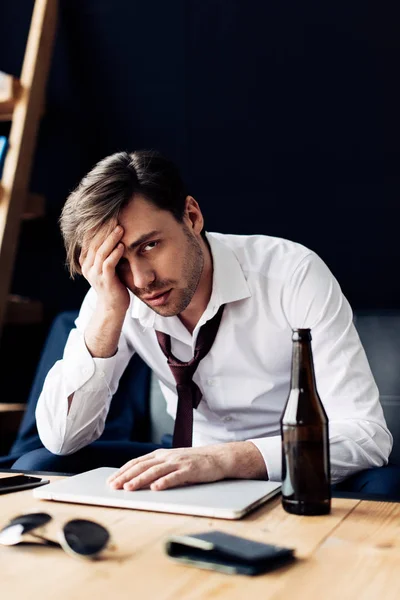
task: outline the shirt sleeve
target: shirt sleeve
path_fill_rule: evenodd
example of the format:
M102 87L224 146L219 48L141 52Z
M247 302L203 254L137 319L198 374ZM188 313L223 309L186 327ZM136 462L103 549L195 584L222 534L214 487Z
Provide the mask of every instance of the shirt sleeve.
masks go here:
M326 411L329 421L331 472L332 483L338 482L358 471L387 464L392 445L392 437L387 427L379 399L379 392L370 369L367 358L354 325L352 311L337 282L324 262L315 253L309 253L297 266L283 292L282 301L290 328L311 328L312 346L317 389ZM281 480L281 436L251 440L262 453L271 480Z
M134 352L127 342L122 331L116 354L109 358L93 358L87 348L84 339L84 331L94 311L96 303L96 293L92 288L85 297L78 317L75 322L76 327L70 333L64 351L62 360L57 361L47 374L42 391L37 403L36 416L38 432L43 445L53 454L70 454L98 439L103 432L112 397L117 389L120 378ZM73 401L68 414L68 397L74 393Z

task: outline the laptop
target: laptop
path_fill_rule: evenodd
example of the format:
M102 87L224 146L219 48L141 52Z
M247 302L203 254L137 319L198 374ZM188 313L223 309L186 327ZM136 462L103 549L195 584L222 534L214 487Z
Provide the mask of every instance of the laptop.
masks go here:
M281 484L276 482L256 480L226 480L210 483L199 484L159 491L152 491L148 489L134 491L114 490L107 483L107 477L119 470L115 468L102 467L73 476L35 489L33 493L36 498L48 500L151 511L172 513L228 519L239 519L280 492Z

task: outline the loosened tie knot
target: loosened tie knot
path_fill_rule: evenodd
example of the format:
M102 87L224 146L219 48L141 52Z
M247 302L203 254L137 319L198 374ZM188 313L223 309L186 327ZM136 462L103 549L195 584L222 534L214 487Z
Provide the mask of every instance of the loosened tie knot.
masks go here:
M178 402L174 431L173 442L173 447L186 447L192 445L193 412L193 408L197 408L201 400L202 396L200 389L193 380L193 376L200 362L209 351L214 341L218 331L222 317L224 305L221 305L217 313L201 327L197 338L194 356L189 362L182 362L173 355L171 349L171 340L169 335L162 332L156 331L157 340L161 349L166 357L169 366L177 384Z

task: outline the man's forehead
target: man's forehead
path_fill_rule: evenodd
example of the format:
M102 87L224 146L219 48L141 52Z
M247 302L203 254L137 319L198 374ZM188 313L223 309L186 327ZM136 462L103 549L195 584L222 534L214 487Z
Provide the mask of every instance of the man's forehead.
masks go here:
M121 240L126 246L134 247L143 240L156 234L160 235L170 229L172 223L176 223L175 217L168 211L157 206L141 195L135 195L129 203L116 215L112 217L102 224L88 230L84 236L82 246L85 247L93 242L99 245L107 238L118 224L122 226L124 230Z

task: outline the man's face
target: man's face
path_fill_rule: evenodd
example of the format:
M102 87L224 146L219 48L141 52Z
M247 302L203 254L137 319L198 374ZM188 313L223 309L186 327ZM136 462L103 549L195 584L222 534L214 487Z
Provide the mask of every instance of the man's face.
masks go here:
M163 316L173 316L181 313L188 307L197 289L203 269L204 257L199 235L192 226L190 219L186 215L183 223L179 223L170 212L159 209L138 194L120 214L119 223L124 229L124 234L121 240L125 247L124 254L117 267L117 274L126 287L157 313Z

